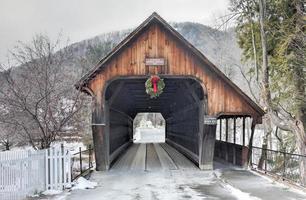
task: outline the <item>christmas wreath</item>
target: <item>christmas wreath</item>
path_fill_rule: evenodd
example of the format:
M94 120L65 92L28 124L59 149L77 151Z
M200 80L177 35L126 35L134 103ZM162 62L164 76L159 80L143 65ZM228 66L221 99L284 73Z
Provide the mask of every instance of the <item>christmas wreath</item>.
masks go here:
M156 98L162 93L165 86L164 80L159 77L160 76L155 75L153 76L152 76L145 82L146 92L152 98Z

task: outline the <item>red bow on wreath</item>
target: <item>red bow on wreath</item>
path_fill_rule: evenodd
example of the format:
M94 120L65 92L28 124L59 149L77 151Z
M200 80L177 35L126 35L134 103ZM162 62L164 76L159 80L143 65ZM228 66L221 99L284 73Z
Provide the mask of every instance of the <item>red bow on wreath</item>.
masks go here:
M160 79L158 76L152 76L151 78L151 82L153 85L153 92L156 93L157 93L158 90L157 85L157 84Z

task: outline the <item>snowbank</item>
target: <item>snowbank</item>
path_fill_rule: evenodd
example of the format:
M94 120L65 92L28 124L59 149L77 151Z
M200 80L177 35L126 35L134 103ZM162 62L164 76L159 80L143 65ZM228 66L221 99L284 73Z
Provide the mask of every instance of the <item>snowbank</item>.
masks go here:
M59 190L47 190L42 193L42 194L47 196L48 195L57 195L63 192Z
M80 189L84 190L85 189L95 189L93 188L97 187L98 184L96 182L92 182L82 177L81 177L77 179L73 185L72 190Z

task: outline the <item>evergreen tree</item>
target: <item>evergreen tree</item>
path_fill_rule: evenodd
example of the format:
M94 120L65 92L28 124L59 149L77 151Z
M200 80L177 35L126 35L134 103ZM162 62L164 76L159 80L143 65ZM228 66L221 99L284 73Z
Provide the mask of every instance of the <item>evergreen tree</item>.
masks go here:
M243 58L245 62L254 62L254 67L250 69L250 75L255 75L258 71L261 84L261 105L265 107L267 113L264 120L264 124L269 126L271 123L283 130L289 131L295 134L297 151L301 154L306 154L306 139L305 130L306 124L305 113L306 109L305 76L306 49L305 10L303 0L232 0L230 10L238 14L237 23L237 33L240 47L243 49ZM301 163L300 170L303 183L306 183L306 161ZM266 127L266 139L272 128Z

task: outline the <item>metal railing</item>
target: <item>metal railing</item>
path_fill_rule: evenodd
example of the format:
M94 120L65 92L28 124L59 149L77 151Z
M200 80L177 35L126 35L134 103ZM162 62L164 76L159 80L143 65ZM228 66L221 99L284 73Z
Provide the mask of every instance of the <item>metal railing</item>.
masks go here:
M252 147L252 155L251 164L252 168L257 169L269 174L278 176L284 180L287 180L299 184L297 185L305 186L302 181L301 176L301 169L305 168L306 162L306 156L297 154L280 151L273 150L269 149L265 149L258 147Z
M74 180L81 176L82 176L88 173L93 167L94 160L93 159L93 149L90 144L86 150L82 150L80 146L79 149L80 150L76 153L72 154L71 169L71 179Z

